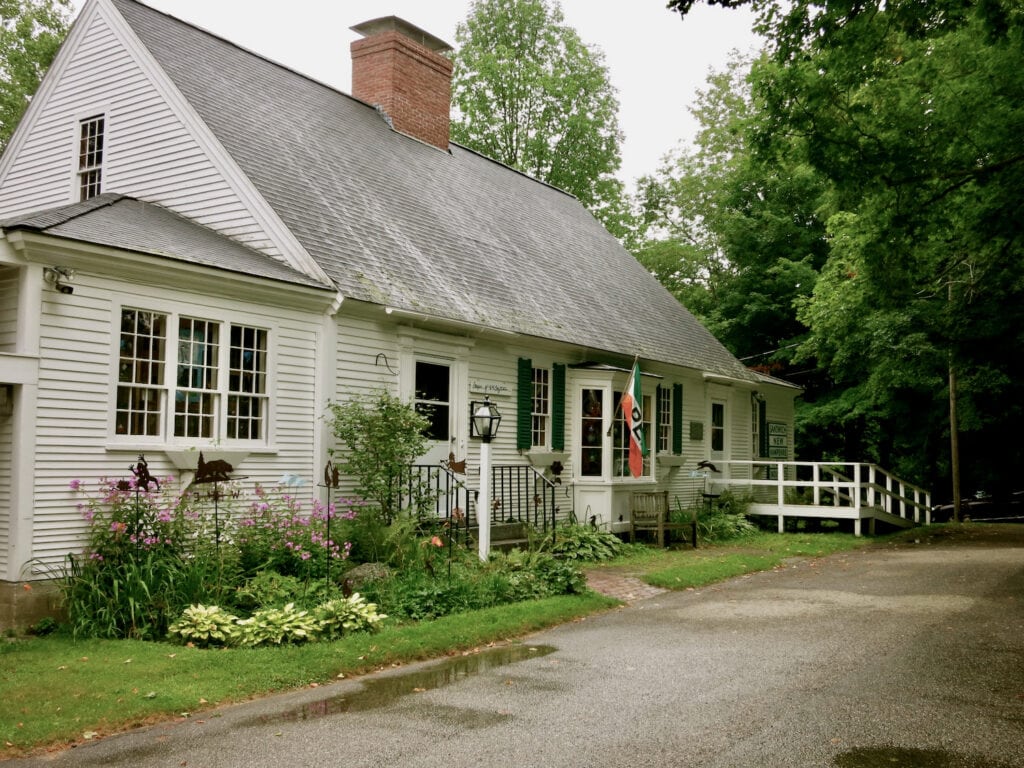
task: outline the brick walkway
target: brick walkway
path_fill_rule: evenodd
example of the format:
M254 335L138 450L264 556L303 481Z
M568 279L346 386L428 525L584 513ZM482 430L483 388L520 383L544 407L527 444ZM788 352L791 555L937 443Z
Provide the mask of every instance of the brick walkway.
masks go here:
M596 592L619 599L628 603L665 593L667 590L649 585L633 576L609 569L595 569L586 572L588 586Z

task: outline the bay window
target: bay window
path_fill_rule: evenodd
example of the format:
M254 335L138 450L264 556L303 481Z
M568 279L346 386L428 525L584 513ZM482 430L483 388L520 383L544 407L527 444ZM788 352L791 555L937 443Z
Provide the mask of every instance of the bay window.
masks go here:
M622 392L616 390L614 394L615 410L616 416L613 431L613 477L631 477L629 465L629 450L630 436L625 414L621 408ZM651 422L652 406L652 399L650 395L644 394L642 398L642 430L646 452L643 458L643 477L651 476L651 464L650 460L653 450Z

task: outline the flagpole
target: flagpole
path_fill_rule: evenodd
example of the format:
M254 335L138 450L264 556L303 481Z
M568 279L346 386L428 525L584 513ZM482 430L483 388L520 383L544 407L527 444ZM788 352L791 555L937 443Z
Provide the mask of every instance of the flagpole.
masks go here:
M608 429L606 433L606 437L611 436L615 421L616 418L621 411L623 397L620 396L618 403L617 403ZM634 362L630 368L630 374L635 368L639 359L638 353L634 358Z

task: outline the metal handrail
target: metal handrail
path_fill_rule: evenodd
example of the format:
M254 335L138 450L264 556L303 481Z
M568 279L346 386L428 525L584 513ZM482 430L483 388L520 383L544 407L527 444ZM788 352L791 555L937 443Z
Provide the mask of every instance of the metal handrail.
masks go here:
M492 469L492 494L496 503L492 511L492 522L524 523L546 534L550 531L554 536L559 509L556 503L556 492L557 485L531 465L494 465Z
M441 520L455 541L461 536L463 543L468 543L469 537L468 532L472 513L473 497L463 480L445 464L410 464L399 494L399 507L413 512L421 522L437 522Z

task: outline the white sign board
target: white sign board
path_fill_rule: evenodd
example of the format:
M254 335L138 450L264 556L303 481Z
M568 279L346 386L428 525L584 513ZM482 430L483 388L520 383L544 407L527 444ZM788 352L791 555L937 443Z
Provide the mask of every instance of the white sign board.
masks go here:
M788 445L789 430L787 423L775 422L770 422L767 424L768 440L768 458L787 459L789 454Z

